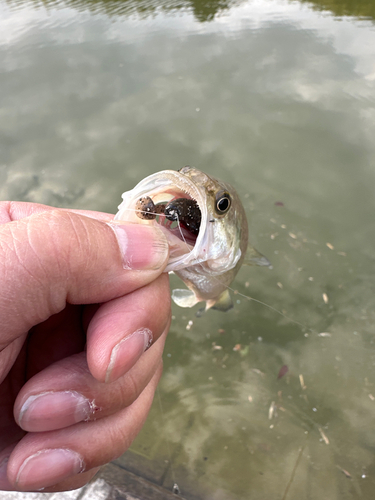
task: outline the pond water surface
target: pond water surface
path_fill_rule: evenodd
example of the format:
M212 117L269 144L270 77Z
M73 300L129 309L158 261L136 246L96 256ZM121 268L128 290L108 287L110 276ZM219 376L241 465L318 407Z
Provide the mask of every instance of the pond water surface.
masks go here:
M145 176L162 169L176 169L189 164L232 183L241 195L248 216L252 243L272 261L273 269L242 268L234 284L235 309L225 314L213 311L198 319L194 310L173 308L173 321L165 352L165 370L149 420L130 451L146 467L140 472L170 489L175 481L186 499L316 500L373 499L375 488L375 343L374 281L375 203L375 2L258 0L250 1L88 0L44 1L0 0L0 199L26 200L53 205L115 212L123 191L130 189ZM282 366L288 366L287 374L278 378ZM127 467L126 455L117 463ZM247 300L243 294L268 304Z

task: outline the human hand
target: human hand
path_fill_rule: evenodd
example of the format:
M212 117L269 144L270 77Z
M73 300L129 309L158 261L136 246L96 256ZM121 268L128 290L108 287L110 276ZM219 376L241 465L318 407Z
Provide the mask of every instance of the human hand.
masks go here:
M81 487L91 479L101 466L119 456L127 449L145 421L162 369L162 353L165 339L170 323L170 294L167 274L162 274L168 259L168 245L160 229L142 225L111 222L112 216L94 212L74 212L28 203L1 202L0 210L0 490L31 491L61 491Z

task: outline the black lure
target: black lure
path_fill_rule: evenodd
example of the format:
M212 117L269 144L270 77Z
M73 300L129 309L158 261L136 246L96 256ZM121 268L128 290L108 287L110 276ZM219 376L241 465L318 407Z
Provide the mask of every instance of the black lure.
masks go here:
M178 222L187 229L195 236L198 235L201 222L201 212L199 207L195 200L186 198L179 198L171 201L165 208L164 213L166 218L171 221L176 221Z
M148 196L144 196L138 200L135 207L136 209L137 216L143 219L150 220L155 219L160 214L164 214L167 219L171 221L176 221L188 230L195 236L197 236L199 232L201 221L201 212L198 205L194 199L182 198L171 200L168 205L162 204L155 205L152 199Z

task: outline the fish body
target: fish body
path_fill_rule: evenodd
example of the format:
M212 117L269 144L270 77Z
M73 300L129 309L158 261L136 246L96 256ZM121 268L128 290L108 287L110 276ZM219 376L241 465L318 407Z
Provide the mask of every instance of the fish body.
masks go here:
M144 179L131 190L122 194L123 200L114 219L147 224L157 224L166 234L170 249L170 256L166 271L173 272L183 280L189 289L172 290L172 298L180 307L191 307L202 301L206 302L206 310L212 307L225 311L233 307L228 288L243 263L271 266L268 260L248 244L248 225L245 211L238 195L231 185L214 178L192 167L185 167L178 171L165 170L151 175Z

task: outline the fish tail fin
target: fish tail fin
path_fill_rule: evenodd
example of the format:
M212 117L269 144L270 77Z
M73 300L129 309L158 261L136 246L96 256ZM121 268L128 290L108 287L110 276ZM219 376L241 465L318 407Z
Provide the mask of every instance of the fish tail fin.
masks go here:
M218 298L214 300L210 300L206 302L206 310L210 309L210 308L224 312L225 312L233 308L233 302L230 294L228 289L226 289L220 294Z

